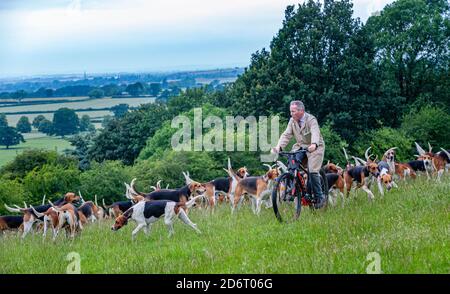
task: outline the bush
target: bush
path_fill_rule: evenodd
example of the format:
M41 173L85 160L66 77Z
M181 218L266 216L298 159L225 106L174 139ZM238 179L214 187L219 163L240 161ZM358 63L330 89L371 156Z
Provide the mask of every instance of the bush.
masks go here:
M402 122L401 129L405 132L407 136L418 142L422 146L427 146L428 141L433 146L435 151L440 150L440 147L449 149L450 145L450 129L448 126L450 119L450 115L444 109L431 106L426 106L417 111L418 110L413 110L408 114L403 117Z
M142 150L139 155L138 160L144 160L149 158L155 154L161 154L165 150L171 149L171 140L173 135L178 132L179 128L171 128L171 120L166 120L162 125L156 132L152 137L148 138L146 145ZM215 107L208 103L201 107L203 120L208 116L216 116L222 118L223 123L223 127L225 130L225 120L223 119L227 114L226 110L221 108ZM193 142L194 134L194 109L191 110L178 115L188 117L190 122L191 128L191 142ZM203 130L203 135L205 135L209 130Z
M325 142L325 148L324 165L329 160L334 163L346 164L346 160L342 149L343 147L347 148L348 146L347 142L343 139L341 137L338 133L334 131L331 124L325 124L321 129L321 134Z
M0 182L0 215L12 214L5 209L4 204L12 205L16 204L22 207L23 205L23 201L30 199L30 195L25 189L22 184L21 184L16 180L3 180L3 178Z
M188 171L192 179L200 182L209 181L217 177L226 175L222 168L224 166L221 162L217 162L210 156L208 152L196 152L192 151L186 152L170 151L165 153L162 157L154 156L147 160L139 161L133 168L133 174L137 179L137 187L142 191L151 191L149 186L156 185L157 181L162 180L162 186L169 184L171 188L177 188L185 185L185 180L182 172Z
M13 161L7 164L0 169L0 175L5 175L8 179L23 178L29 172L36 168L40 168L46 164L57 165L63 167L68 167L76 164L77 163L75 158L62 155L59 154L55 151L41 150L35 149L33 150L26 150L22 153L16 156Z
M101 163L92 162L91 169L82 173L80 177L81 186L80 189L84 199L87 200L93 200L96 194L99 202L104 198L106 203L109 204L115 201L124 200L125 190L124 182L130 183L131 179L131 172L129 168L119 161L106 161Z
M364 159L364 151L370 146L371 148L370 153L376 154L380 160L385 152L390 148L394 147L398 147L396 150L396 156L398 161L407 161L413 159L413 140L409 137L401 130L384 127L379 129L370 131L362 134L354 144L353 147L354 154Z
M31 195L29 199L31 203L40 203L44 194L46 195L48 200L49 199L60 197L68 192L77 192L80 186L80 172L75 165L65 167L58 165L52 165L46 164L40 168L36 168L28 173L23 180L24 187Z

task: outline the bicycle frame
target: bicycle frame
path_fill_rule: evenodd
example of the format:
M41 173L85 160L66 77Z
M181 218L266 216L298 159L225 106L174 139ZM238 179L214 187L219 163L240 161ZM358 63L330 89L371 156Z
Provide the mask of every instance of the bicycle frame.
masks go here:
M290 197L298 196L301 201L302 206L309 206L313 204L313 198L307 196L307 186L304 178L301 173L302 171L309 176L309 171L303 166L302 161L306 154L307 150L301 149L294 152L280 152L280 155L287 157L288 161L288 173L290 174L290 178L293 179L293 183L291 183L292 188ZM280 174L279 179L280 179L287 173L285 173L281 175Z

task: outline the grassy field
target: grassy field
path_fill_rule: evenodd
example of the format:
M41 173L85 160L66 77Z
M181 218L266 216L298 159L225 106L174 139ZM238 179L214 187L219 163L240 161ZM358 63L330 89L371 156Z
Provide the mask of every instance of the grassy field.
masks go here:
M17 123L22 116L27 116L29 119L30 123L32 123L35 117L39 115L42 115L52 122L53 118L53 112L47 112L49 113L27 114L18 114L6 115L8 122L9 126L14 126L14 128L17 124ZM76 112L79 118L80 118L84 115L89 115L91 119L94 118L101 118L107 115L113 115L113 112L106 110L98 110L94 111L88 111ZM31 111L33 106L29 106Z
M4 148L0 148L0 167L10 161L14 159L15 156L25 150L34 148L37 149L55 150L61 153L65 149L72 148L68 141L59 137L50 137L46 136L44 137L26 138L26 142L15 146L12 146L8 149Z
M87 96L75 96L73 97L50 97L30 98L24 98L20 100L23 102L31 102L39 100L40 101L49 101L68 100L75 100L73 101L82 100L86 100L90 98ZM0 102L17 102L17 99L1 99Z
M364 192L359 192L347 202L345 206L338 205L319 212L303 211L300 220L293 224L281 224L277 222L271 210L265 210L258 218L245 206L233 216L228 207L222 206L211 216L203 210L192 210L190 217L203 233L199 236L178 220L175 224L175 235L169 239L163 221L156 222L149 236L140 233L136 241L132 242L130 236L135 222L116 232L110 231L111 219L89 225L73 242L60 235L54 244L50 239L43 240L39 233L21 240L13 232L0 241L0 273L64 273L69 263L66 259L68 252L77 252L81 256L81 273L365 273L370 261L365 260L370 252L377 252L381 258L381 272L386 273L450 273L449 229L450 181L448 174L442 183L427 182L422 179L407 184L401 183L400 188L387 194L384 198L378 198L370 204Z
M88 99L85 97L64 97L68 100L72 100L75 98L83 99L85 101L79 101L59 103L30 105L24 106L0 107L0 113L6 113L8 124L15 127L21 116L27 116L31 123L35 117L39 115L43 115L51 121L53 118L53 112L60 108L65 107L73 109L80 109L95 108L93 109L109 108L122 103L127 104L131 107L135 107L142 104L154 102L155 98L150 97L140 98L113 98L107 97L99 99ZM101 118L107 115L113 115L112 111L104 110L96 110L92 111L88 111L76 112L80 118L84 115L88 115L92 118ZM9 114L7 113L22 112L26 112L28 111L49 111L44 113L24 114ZM45 98L48 100L59 100L56 98ZM101 124L95 124L96 128L100 128Z
M85 101L81 101L58 103L47 104L29 105L24 106L4 107L0 107L0 113L20 112L33 111L55 111L63 107L74 109L101 108L109 108L116 105L123 103L129 104L130 107L138 106L142 104L154 102L155 98L146 97L144 98L116 98L104 97L106 98L94 99L90 99Z

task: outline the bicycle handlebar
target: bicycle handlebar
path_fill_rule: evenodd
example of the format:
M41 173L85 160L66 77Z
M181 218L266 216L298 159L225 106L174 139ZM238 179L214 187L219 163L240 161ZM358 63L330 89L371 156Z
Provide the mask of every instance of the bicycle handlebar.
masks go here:
M282 155L291 155L299 153L306 153L310 152L308 150L304 148L301 148L295 151L288 151L290 152L285 151L281 151L277 154Z

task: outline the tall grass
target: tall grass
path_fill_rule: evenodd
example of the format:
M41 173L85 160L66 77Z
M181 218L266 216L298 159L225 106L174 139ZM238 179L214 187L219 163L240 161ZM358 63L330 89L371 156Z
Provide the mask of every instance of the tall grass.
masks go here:
M124 228L116 232L110 230L112 220L91 224L73 241L68 241L62 233L54 243L49 238L44 241L39 233L22 240L15 234L9 234L0 241L0 273L65 273L69 261L64 260L68 253L74 251L81 255L81 273L365 273L369 263L366 259L369 252L377 252L381 257L381 269L383 273L450 273L449 231L450 179L448 175L441 183L420 179L406 183L400 183L399 188L370 203L365 193L359 191L343 205L339 204L324 211L314 212L304 209L299 220L292 224L281 224L277 222L271 209L263 210L259 217L254 215L247 205L231 216L229 206L220 206L213 215L203 210L191 210L190 217L203 232L200 236L179 221L175 222L175 235L170 238L162 220L153 225L152 231L148 237L141 231L135 241L131 242L131 232L135 225L132 221Z

